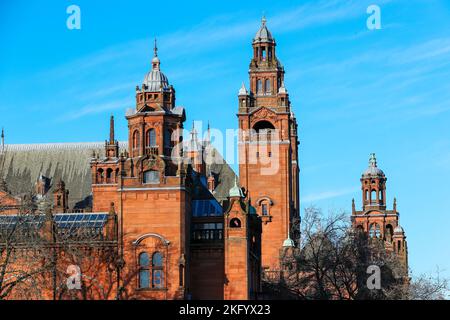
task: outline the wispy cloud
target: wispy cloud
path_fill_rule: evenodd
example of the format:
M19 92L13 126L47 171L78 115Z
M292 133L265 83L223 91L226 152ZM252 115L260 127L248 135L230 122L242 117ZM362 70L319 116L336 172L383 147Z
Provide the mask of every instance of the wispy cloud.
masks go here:
M350 188L335 190L324 191L316 193L308 194L302 197L302 202L305 203L309 203L334 198L351 194L356 192L359 190L357 187L353 187L351 188Z
M62 121L75 120L87 115L102 113L102 112L115 110L120 109L126 109L130 104L130 97L124 98L100 104L90 104L83 106L79 108L74 108L71 110L75 109L79 111L72 111L64 114L57 120Z

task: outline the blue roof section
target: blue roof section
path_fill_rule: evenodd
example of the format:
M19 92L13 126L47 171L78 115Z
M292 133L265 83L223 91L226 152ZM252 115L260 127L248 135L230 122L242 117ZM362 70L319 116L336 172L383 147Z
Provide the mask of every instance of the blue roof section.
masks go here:
M35 228L40 228L45 220L45 215L0 215L0 229L5 228L13 228L15 225L24 223L29 224L34 224Z
M57 228L103 228L108 220L108 213L60 213L52 215ZM13 228L17 223L21 224L22 223L34 224L39 229L45 221L46 216L41 214L39 215L0 215L0 229L5 228Z
M54 215L54 220L58 228L78 228L82 227L87 228L103 228L108 218L108 213L61 213Z
M210 200L193 200L192 203L192 215L195 217L220 216L223 215L223 209L222 207L217 200L213 199L208 199Z

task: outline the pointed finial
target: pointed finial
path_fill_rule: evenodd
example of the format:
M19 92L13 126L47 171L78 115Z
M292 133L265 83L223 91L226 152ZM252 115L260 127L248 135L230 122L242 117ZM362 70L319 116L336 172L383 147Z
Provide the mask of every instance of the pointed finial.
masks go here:
M265 16L265 12L263 11L262 21L261 19L262 23L262 24L264 27L267 21Z
M244 196L241 188L238 187L237 177L235 174L235 181L234 186L230 189L229 194L230 197L235 197L244 198Z
M238 94L241 95L247 95L247 93L248 93L246 88L244 82L242 82L242 85L240 89Z
M2 126L1 137L1 151L3 154L4 150L4 136L5 138L4 133L4 129Z
M158 56L157 51L158 51L157 44L157 40L155 37L154 42L154 57L157 57Z
M111 115L110 120L110 144L113 144L115 139L114 126L114 117L115 116Z
M378 166L377 165L377 162L375 153L371 153L370 156L369 162L369 166L374 167Z

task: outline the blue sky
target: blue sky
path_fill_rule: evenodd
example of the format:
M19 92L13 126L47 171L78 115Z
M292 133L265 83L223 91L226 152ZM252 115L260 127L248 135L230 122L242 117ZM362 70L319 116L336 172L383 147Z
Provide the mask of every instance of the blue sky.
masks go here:
M352 197L361 206L359 177L367 165L369 154L376 151L379 165L388 177L387 192L389 208L396 195L403 225L408 235L410 265L414 273L431 272L438 266L450 276L450 210L447 201L450 194L450 3L444 0L251 1L186 1L175 3L140 1L19 1L0 2L0 125L5 127L8 143L28 143L102 141L108 136L108 116L116 115L116 132L120 140L128 139L124 111L133 106L135 86L141 83L150 66L154 36L158 38L161 67L177 91L177 104L186 107L189 127L192 120L210 121L212 127L223 130L237 127L237 92L243 80L248 83L248 65L252 54L251 40L259 26L262 13L266 14L269 27L276 39L278 56L287 71L285 81L299 125L302 207L313 204L327 210L350 210ZM372 3L381 7L382 30L369 31L366 26L366 9ZM68 30L66 9L71 3L81 7L81 30Z

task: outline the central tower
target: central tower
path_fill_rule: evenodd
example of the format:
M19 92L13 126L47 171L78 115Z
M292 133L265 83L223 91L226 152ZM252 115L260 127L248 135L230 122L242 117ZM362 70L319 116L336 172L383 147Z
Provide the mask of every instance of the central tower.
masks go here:
M248 91L243 83L238 95L239 101L238 118L240 131L239 136L239 163L240 185L248 191L248 196L252 201L263 221L262 244L262 265L264 269L278 270L280 266L280 250L284 247L290 247L295 246L296 235L292 234L292 225L295 217L299 217L299 181L297 123L290 104L289 96L284 84L284 68L277 57L275 40L266 25L266 19L263 17L261 26L253 40L253 57L250 62L249 73L250 87Z

